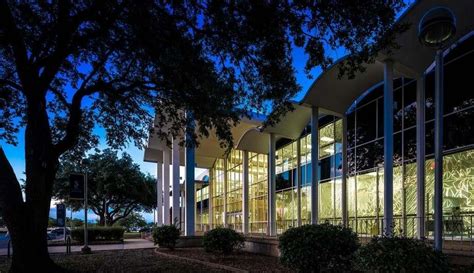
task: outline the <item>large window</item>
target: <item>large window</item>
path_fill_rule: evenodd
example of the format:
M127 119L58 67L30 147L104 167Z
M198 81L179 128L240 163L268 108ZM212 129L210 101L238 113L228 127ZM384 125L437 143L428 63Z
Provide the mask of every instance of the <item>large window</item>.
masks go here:
M267 179L268 175L268 159L267 155L253 153L249 153L249 217L250 233L266 233L267 229L268 201L267 202L268 194L268 183Z
M470 82L473 75L472 69L467 69L474 61L474 38L471 37L449 53L445 58L444 147L444 179L443 206L445 217L459 213L474 213L473 171L474 167L473 155L474 139L474 90ZM352 222L358 218L358 225L354 227L360 232L372 233L380 227L377 219L383 215L383 162L383 137L383 84L379 84L363 97L359 99L348 114L348 154L349 176L347 190L349 216ZM415 233L416 199L416 102L416 81L404 77L394 80L394 175L393 180L394 186L393 201L395 225L395 231L401 231L409 236ZM425 75L426 101L426 183L426 209L429 218L433 212L434 170L433 156L434 150L434 68ZM329 185L321 191L322 195L329 191ZM333 201L323 195L320 200ZM321 207L328 210L330 206L325 204ZM427 224L428 232L432 225ZM323 177L325 165L321 171Z
M225 180L224 173L224 159L217 159L212 169L210 174L212 194L211 201L212 199L212 218L213 216L212 223L213 227L223 226L224 222L224 214L225 216L224 207L224 178Z

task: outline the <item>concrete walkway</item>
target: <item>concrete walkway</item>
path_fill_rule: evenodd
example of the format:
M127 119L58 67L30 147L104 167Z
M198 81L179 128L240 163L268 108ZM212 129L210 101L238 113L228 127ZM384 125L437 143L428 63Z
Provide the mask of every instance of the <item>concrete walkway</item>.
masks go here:
M94 251L117 250L135 249L154 248L154 244L150 241L145 239L125 239L124 242L125 243L117 244L89 245L93 252ZM66 253L66 246L48 246L49 253ZM72 252L77 252L81 251L82 245L74 245L70 247ZM0 256L7 255L7 249L3 247L0 251Z

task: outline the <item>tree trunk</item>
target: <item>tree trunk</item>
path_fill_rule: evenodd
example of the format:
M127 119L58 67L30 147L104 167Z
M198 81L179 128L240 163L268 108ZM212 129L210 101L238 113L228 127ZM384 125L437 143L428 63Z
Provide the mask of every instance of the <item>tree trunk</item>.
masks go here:
M6 158L2 149L0 147L0 205L3 209L4 217L12 243L13 255L10 271L15 273L34 272L63 272L60 268L53 263L48 254L47 241L47 235L46 237L49 209L49 202L48 197L38 198L33 202L24 202L19 184L17 180L10 164Z
M26 179L24 197L17 179L9 162L0 147L0 205L3 209L5 221L11 237L13 249L13 257L10 272L18 273L31 272L63 272L60 268L53 263L48 254L47 233L48 219L53 185L58 165L58 156L54 151L51 138L51 132L45 107L46 103L44 98L28 97L27 124L25 132L25 163Z

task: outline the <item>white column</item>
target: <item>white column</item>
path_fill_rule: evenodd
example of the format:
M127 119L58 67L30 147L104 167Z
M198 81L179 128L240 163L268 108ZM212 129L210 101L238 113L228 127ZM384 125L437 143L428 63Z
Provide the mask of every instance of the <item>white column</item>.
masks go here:
M348 219L347 196L347 184L348 166L347 149L348 145L347 140L347 118L346 114L344 114L342 120L342 133L343 131L342 140L342 186L341 188L342 192L341 196L342 206L342 216L343 226L347 227L348 225Z
M177 139L173 139L172 144L172 168L173 172L172 185L172 215L173 223L180 222L181 217L180 216L180 159L179 142Z
M171 224L170 219L170 157L171 157L169 148L165 146L163 153L163 219L164 217L163 222L166 226Z
M195 147L191 142L193 138L194 128L195 128L193 115L189 112L187 112L186 119L187 119L186 134L186 172L185 195L185 236L194 236L195 232Z
M243 228L243 234L246 235L249 233L249 152L247 151L243 151L243 177L242 198L242 206Z
M438 50L436 54L435 79L435 137L434 154L435 166L434 199L434 246L437 251L442 251L443 240L442 242L443 231L443 209L442 205L443 199L443 125L443 109L444 105L443 98L444 65L443 54L442 50Z
M163 224L163 179L162 174L163 166L161 163L157 163L157 225L160 226Z
M425 212L425 95L424 78L422 75L417 81L417 92L416 119L417 117L416 126L417 158L416 162L417 172L417 236L420 239L425 237L425 219L426 221Z
M276 163L275 159L276 153L276 146L275 135L272 133L270 133L269 138L269 145L268 168L268 236L277 236L276 223L276 192L275 194L276 186Z
M318 107L312 107L311 118L311 174L312 172L311 181L311 224L318 224L319 203L318 192L319 178L318 174L319 158L319 111Z
M393 96L393 61L387 60L384 65L384 162L384 227L386 235L392 235L393 223L393 137L393 103L394 105Z

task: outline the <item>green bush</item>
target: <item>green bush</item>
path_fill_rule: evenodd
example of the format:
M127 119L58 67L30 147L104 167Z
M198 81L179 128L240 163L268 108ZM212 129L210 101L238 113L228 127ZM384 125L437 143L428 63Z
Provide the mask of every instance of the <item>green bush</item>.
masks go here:
M450 272L450 268L446 258L441 252L436 251L424 242L420 240L402 237L387 237L374 237L369 243L358 250L354 261L356 269L363 271L376 271L381 273L388 272L411 272L442 273Z
M180 231L176 226L172 225L164 225L159 227L155 227L153 230L153 239L156 246L156 244L160 247L168 248L170 249L174 249L176 242L179 238L180 234Z
M206 252L213 252L225 254L231 254L234 250L242 248L244 245L245 238L243 236L232 229L228 228L219 227L206 232L203 237L203 246Z
M88 238L89 242L98 241L123 241L124 233L125 230L121 227L89 227L88 230ZM78 241L82 243L84 242L84 228L76 228L71 231L71 236L73 240Z
M355 252L359 246L357 235L350 229L340 226L336 226L328 224L322 224L320 225L305 225L300 227L292 228L285 231L279 239L280 259L282 264L299 272L342 272L351 270L351 260Z

